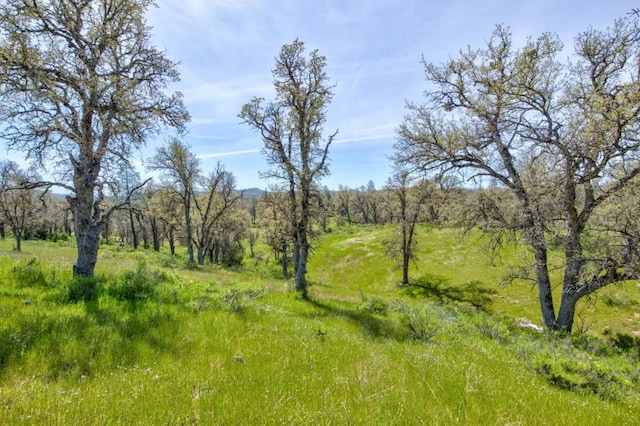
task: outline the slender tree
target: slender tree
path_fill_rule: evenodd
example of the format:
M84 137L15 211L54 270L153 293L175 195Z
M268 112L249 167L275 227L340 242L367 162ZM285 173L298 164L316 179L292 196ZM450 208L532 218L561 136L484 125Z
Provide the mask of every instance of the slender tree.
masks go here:
M328 174L328 154L330 145L337 132L330 135L323 141L322 131L326 118L327 107L332 98L332 86L328 84L328 78L325 72L326 59L313 50L308 58L304 56L305 50L303 41L296 40L291 44L283 46L279 55L273 72L276 100L267 103L261 98L255 98L243 106L240 116L242 121L260 133L264 144L263 150L270 164L274 166L272 170L263 175L285 182L288 194L289 216L293 232L293 258L296 290L305 295L307 291L306 271L311 245L310 241L312 206L312 198L314 187L322 177Z
M113 164L129 161L133 151L167 125L182 130L188 118L179 93L165 94L166 85L179 79L176 64L151 45L150 29L145 22L144 15L152 0L6 0L0 4L0 119L3 123L0 134L10 148L24 151L31 160L42 168L48 164L55 164L60 177L55 183L70 192L68 200L72 208L78 255L74 270L75 275L93 277L99 245L99 236L109 217L117 206L105 209L103 203L106 172Z
M35 177L20 169L16 162L8 161L2 161L0 164L0 220L9 225L10 230L13 234L16 243L15 250L21 252L21 244L25 237L25 233L34 226L34 222L39 212L36 191L29 186L35 181Z
M515 48L508 29L498 27L484 49L462 51L459 56L441 65L425 63L425 74L433 87L422 104L409 103L409 113L398 130L398 160L424 170L444 172L455 169L469 177L480 176L513 193L518 204L514 224L529 244L535 261L533 266L543 321L548 329L571 331L578 300L609 284L639 276L636 262L628 262L624 257L598 251L586 243L594 233L603 238L607 232L594 226L594 213L603 208L640 173L640 76L637 53L640 48L640 24L637 16L630 15L605 30L587 30L575 39L575 64L568 65L556 59L563 47L555 35L547 34L528 40L521 49ZM556 315L548 257L551 236L562 241L565 261L560 304Z
M409 270L410 262L415 260L416 236L416 226L419 222L426 204L433 192L433 185L424 179L415 179L405 169L397 170L387 182L386 188L392 195L397 204L397 237L386 241L388 255L399 258L402 271L402 285L409 285Z
M194 233L192 217L192 210L194 205L195 189L198 181L201 177L200 163L197 157L191 152L186 144L177 139L172 139L166 147L160 147L157 151L156 155L149 160L147 166L149 169L161 172L164 182L163 186L168 190L173 192L181 201L183 210L185 231L185 238L189 261L190 265L195 263L194 244Z

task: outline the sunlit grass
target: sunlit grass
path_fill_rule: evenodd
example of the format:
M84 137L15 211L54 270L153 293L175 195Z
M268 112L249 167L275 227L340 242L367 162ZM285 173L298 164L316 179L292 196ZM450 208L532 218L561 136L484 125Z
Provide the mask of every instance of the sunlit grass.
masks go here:
M383 254L382 241L392 230L387 227L355 227L327 234L319 243L310 266L310 301L287 291L290 283L277 277L277 262L233 271L209 265L186 270L181 255L172 261L165 253L103 245L98 269L100 292L96 301L69 303L67 299L75 248L27 241L25 253L12 252L9 242L0 242L0 423L7 424L581 424L589 425L626 424L640 408L639 367L610 343L576 342L553 338L517 328L514 318L535 315L535 302L520 294L528 285L499 287L503 266L487 262L481 239L463 239L453 230L434 230L422 233L422 251L412 273L424 287L398 288L399 272ZM607 308L626 315L635 309L624 288L613 288L620 293L606 297Z

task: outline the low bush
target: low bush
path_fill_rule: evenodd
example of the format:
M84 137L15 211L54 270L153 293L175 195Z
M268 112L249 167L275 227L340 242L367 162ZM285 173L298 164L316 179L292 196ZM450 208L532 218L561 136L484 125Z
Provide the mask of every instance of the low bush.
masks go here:
M18 287L38 287L45 288L56 287L58 283L55 270L45 267L37 258L31 258L24 263L20 263L12 268L12 273Z
M95 277L81 277L77 276L72 279L67 286L66 301L70 303L77 303L82 301L89 302L97 299L101 291L103 278Z
M142 261L135 270L131 270L125 271L113 278L108 284L106 288L106 293L115 299L121 301L128 301L132 302L152 299L157 295L156 289L159 284L169 281L171 279L168 273L158 270L149 270Z

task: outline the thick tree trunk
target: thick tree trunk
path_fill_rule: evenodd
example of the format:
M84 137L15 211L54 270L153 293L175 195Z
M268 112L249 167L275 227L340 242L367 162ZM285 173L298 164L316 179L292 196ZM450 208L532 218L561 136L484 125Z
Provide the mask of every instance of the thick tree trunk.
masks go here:
M198 245L197 248L197 263L201 265L203 265L204 264L204 260L206 256L206 249L203 244L203 240L200 240Z
M534 252L536 281L538 289L538 293L543 322L548 329L553 329L555 326L555 313L550 279L548 269L547 253L546 249L543 245L532 243Z
M554 329L560 331L564 333L571 333L575 315L577 302L579 298L575 293L563 293L563 295L556 323Z
M76 225L76 240L78 251L78 255L76 263L73 270L74 276L87 277L93 277L98 254L100 227L94 225L90 225L83 228Z
M96 159L90 158L85 154L80 157L84 160L75 164L74 179L75 197L68 197L73 215L73 222L78 252L76 263L73 268L73 276L88 277L93 277L99 248L99 236L103 229L102 214L99 201L94 199L94 192L100 167Z
M167 237L169 244L171 256L175 256L175 238L174 233L173 231L170 231L167 233Z
M410 253L409 253L405 251L402 255L403 256L402 265L402 273L403 273L401 285L408 285L409 283L409 269L410 257Z

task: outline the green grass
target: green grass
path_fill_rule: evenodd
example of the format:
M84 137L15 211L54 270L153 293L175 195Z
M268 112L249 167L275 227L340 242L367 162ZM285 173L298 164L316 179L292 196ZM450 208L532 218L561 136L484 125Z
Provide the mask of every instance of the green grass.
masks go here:
M183 254L173 261L164 253L107 246L101 249L95 301L69 303L73 280L69 272L75 255L72 243L25 242L23 254L11 250L10 242L0 242L0 419L2 424L556 424L633 424L640 409L640 371L637 348L622 349L614 340L579 334L570 339L546 336L516 327L515 318L536 316L534 290L525 284L498 286L505 265L488 263L479 238L462 239L452 230L435 230L422 233L422 253L413 273L421 287L398 288L399 273L382 253L381 243L391 228L351 227L329 233L321 240L309 266L310 300L304 300L289 291L290 283L277 278L277 262L254 264L249 258L245 270L227 270L212 266L184 269ZM633 331L627 322L615 318L631 315L636 308L629 287L612 288L618 292L596 301L598 326L608 324L610 336Z

